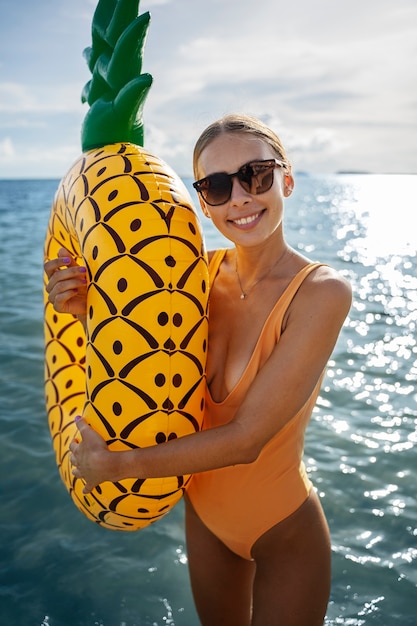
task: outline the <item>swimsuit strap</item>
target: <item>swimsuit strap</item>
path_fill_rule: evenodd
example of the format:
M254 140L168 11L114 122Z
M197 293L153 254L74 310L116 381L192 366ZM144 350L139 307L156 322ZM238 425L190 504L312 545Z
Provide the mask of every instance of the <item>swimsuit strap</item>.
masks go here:
M286 309L289 305L303 282L308 275L317 268L326 264L316 262L312 262L307 265L300 270L294 277L284 291L279 300L280 304Z
M217 249L213 254L210 261L209 266L209 280L211 286L214 281L220 266L222 262L228 251L228 249Z

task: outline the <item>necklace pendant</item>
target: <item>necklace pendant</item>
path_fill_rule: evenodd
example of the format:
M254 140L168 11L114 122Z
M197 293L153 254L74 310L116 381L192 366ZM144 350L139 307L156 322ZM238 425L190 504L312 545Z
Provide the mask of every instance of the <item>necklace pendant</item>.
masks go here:
M246 298L246 293L244 293L242 292L240 296L240 299L243 300Z

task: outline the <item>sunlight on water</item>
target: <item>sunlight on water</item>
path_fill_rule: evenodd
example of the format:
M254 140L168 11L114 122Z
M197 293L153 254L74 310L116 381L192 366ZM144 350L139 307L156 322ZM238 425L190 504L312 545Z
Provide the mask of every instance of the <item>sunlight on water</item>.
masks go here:
M371 265L379 258L384 258L394 255L393 263L400 261L400 257L404 255L415 255L417 248L417 239L415 235L415 202L417 195L417 186L416 177L410 176L357 176L351 177L351 182L346 191L348 192L340 209L346 208L345 216L346 220L340 227L337 233L338 239L343 240L348 232L352 235L349 242L348 251L352 253L357 252L358 260L366 265Z
M341 260L340 270L352 284L354 295L352 307L339 347L329 364L327 377L312 420L323 430L322 440L328 443L325 451L307 435L308 466L330 519L335 567L341 577L334 589L326 622L327 626L395 623L381 616L388 610L401 615L401 595L407 597L407 580L415 588L417 581L417 558L416 535L417 504L414 480L415 457L417 445L417 240L414 214L417 207L417 177L347 176L334 181L323 180L315 200L322 206L323 224L320 228L309 213L312 197L306 197L304 215L307 226L301 249L322 259L324 232L318 245L311 237L315 230L326 230L325 220L332 223L333 241L327 231L327 243ZM396 623L415 624L417 617L415 606L410 605ZM342 619L339 606L350 601L362 606L354 615L346 608ZM371 599L362 590L374 580L373 590L380 591ZM345 521L337 528L332 523L332 511L336 518L339 512ZM393 609L393 589L398 584L398 607ZM384 570L393 573L391 584L382 576ZM389 540L393 532L397 540Z

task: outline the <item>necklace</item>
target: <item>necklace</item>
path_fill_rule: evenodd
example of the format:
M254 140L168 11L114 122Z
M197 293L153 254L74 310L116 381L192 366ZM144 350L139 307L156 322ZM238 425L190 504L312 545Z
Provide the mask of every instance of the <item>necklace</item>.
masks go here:
M249 295L256 285L266 278L267 278L274 268L284 257L287 251L287 248L285 248L284 252L280 255L276 261L271 265L267 272L254 282L248 290L244 291L242 284L239 274L238 269L237 256L237 252L235 259L235 270L237 278L241 293L240 298L241 300L245 300Z

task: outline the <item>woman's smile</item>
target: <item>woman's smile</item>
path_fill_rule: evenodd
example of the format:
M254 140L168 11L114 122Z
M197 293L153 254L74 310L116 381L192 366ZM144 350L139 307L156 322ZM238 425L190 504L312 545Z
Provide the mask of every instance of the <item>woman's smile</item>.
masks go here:
M253 214L245 217L241 217L237 219L229 220L231 222L236 225L240 227L251 227L257 223L261 217L264 211L260 211L258 212Z

